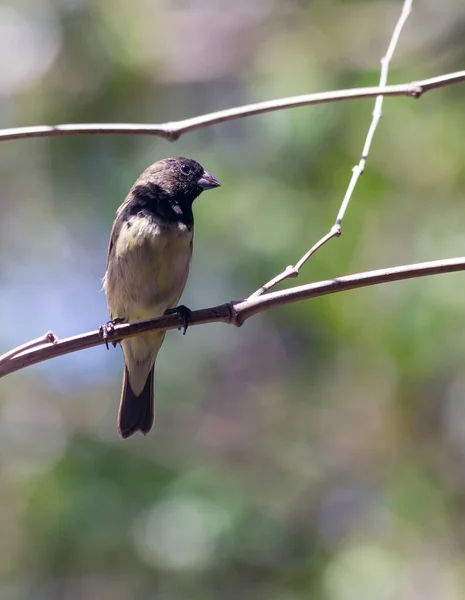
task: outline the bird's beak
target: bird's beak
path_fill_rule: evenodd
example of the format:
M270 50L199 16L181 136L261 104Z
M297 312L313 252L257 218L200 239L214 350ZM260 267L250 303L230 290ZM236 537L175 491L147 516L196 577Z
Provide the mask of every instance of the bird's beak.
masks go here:
M221 184L219 180L211 174L205 171L201 177L197 182L200 187L204 190L208 190L211 189L221 186Z

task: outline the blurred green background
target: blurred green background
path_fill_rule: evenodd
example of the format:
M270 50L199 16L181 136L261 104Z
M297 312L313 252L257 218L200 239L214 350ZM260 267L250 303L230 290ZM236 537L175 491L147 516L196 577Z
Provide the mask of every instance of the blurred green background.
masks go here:
M122 352L101 347L50 361L4 378L0 384L0 599L189 599L344 600L465 598L465 328L464 275L454 274L349 292L277 309L251 319L240 329L220 324L191 328L185 337L170 331L158 359L156 377L157 421L151 435L120 442L115 423L122 376ZM2 352L52 329L60 338L91 330L108 319L101 284L113 214L142 169L165 156L193 156L222 181L222 189L195 202L196 240L190 279L181 301L194 309L243 298L297 259L332 225L371 120L372 100L297 109L247 119L188 134L174 144L157 138L128 136L87 136L5 142L0 145L0 340ZM2 127L73 122L165 122L264 99L378 83L379 66L403 3L397 1L217 0L14 0L0 3L0 114ZM463 84L428 93L420 100L388 98L364 176L359 182L343 226L343 237L328 244L301 272L299 284L371 268L464 255L465 88ZM389 81L396 84L465 68L465 12L463 0L416 1L395 55Z

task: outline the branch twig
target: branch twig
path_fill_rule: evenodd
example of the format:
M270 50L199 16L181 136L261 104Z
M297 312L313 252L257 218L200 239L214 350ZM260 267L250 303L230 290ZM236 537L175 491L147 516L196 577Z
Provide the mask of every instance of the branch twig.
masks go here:
M465 271L465 256L452 259L447 259L388 268L350 275L264 294L260 296L239 301L233 301L210 308L193 311L190 326L216 322L222 322L240 326L249 318L268 309L329 294L395 281L460 271ZM40 338L40 346L36 348L38 340L34 340L10 351L0 357L0 378L26 367L53 358L106 343L98 330L65 339L59 340L50 331L47 335L52 341L45 346L44 337ZM130 324L116 325L109 339L115 342L127 337L150 331L175 329L183 327L183 320L175 314Z
M265 284L251 295L248 299L252 299L260 296L274 287L283 280L290 278L294 278L298 276L300 269L305 262L328 241L334 237L340 235L340 227L336 230L336 225L331 228L332 229L313 246L310 249L298 262L295 266L290 265L283 271Z
M354 166L353 170L353 174L335 222L336 227L341 225L344 216L354 190L359 178L363 174L370 149L377 128L382 117L383 95L379 95L376 99L372 119L367 135L359 164ZM379 85L381 87L386 86L390 63L397 45L402 30L411 11L412 0L405 0L399 19L396 25L385 56L381 60L381 69Z
M0 356L0 369L4 364L8 364L14 357L28 350L42 346L46 346L57 343L58 340L52 331L50 331L33 340L31 340L23 344Z
M349 89L304 95L262 102L224 110L188 119L163 124L107 123L49 125L0 129L0 141L42 137L53 137L73 135L101 135L105 134L116 135L148 135L162 137L171 141L175 141L182 135L192 131L225 122L256 115L282 110L318 104L375 97L379 95L388 96L404 96L416 98L431 90L465 81L465 70L415 82L388 86L380 86Z
M359 179L364 172L367 159L375 133L382 116L382 108L384 96L381 94L376 97L371 123L364 144L360 161L352 170L352 175L334 224L331 228L294 266L290 265L279 274L273 278L252 294L252 299L268 291L285 279L297 277L302 266L324 245L330 240L336 237L340 237L342 233L342 221L357 183ZM400 15L393 32L386 54L381 60L381 67L379 87L386 88L389 67L402 30L411 11L412 0L405 0Z

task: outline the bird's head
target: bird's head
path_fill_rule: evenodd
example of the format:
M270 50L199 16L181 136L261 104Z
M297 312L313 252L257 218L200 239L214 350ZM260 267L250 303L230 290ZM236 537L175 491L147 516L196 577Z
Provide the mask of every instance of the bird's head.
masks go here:
M163 159L153 164L144 171L135 183L131 191L134 197L141 201L148 208L170 220L177 220L192 219L192 203L203 191L215 188L221 185L218 179L209 173L195 160L181 157Z

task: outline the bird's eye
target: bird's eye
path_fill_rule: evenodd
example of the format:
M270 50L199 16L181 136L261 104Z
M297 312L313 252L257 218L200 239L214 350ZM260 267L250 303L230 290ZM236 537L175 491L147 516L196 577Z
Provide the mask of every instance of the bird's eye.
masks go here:
M191 167L189 165L183 164L181 167L181 172L186 175L189 175L191 171Z

